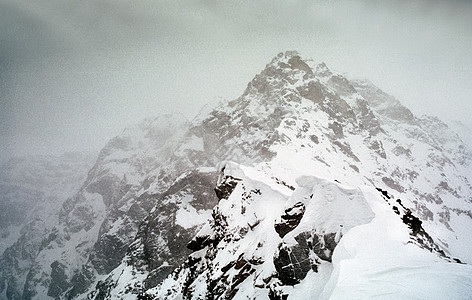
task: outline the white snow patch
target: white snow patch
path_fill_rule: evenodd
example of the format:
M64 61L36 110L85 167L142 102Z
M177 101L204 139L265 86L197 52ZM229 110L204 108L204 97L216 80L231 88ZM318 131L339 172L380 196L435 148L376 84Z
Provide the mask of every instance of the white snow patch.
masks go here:
M183 205L176 213L176 224L177 224L187 229L206 223L211 217L211 210L201 210L197 211L193 206L189 205Z

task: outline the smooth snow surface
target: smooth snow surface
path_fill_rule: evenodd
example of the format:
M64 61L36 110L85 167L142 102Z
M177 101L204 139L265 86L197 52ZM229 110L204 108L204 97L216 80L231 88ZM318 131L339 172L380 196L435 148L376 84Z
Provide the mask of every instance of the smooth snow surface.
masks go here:
M364 189L364 193L374 211L376 216L370 223L355 227L345 234L336 248L333 257L334 272L319 299L456 299L468 299L472 290L472 266L454 263L443 259L409 242L409 234L407 226L401 226L396 216L392 214L390 208L379 201L375 191Z

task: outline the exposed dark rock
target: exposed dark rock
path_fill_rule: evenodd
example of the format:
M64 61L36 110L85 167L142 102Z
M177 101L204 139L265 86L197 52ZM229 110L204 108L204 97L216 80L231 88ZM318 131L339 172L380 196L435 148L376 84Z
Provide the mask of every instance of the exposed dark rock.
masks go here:
M146 293L141 293L137 295L137 300L154 300L158 299L156 297Z
M332 130L334 135L332 136L336 139L339 139L343 137L344 136L343 129L341 124L337 122L332 122L334 123L330 123L328 127Z
M456 197L460 197L456 190L455 190L448 185L447 181L441 181L436 190L440 192L442 191L446 191L450 193Z
M83 266L81 270L73 276L71 280L71 284L72 288L71 288L66 292L65 297L67 299L72 299L79 295L84 294L87 290L90 285L93 281L95 277L95 275L93 271L90 267L84 266Z
M409 149L407 149L401 146L396 146L392 151L396 156L405 155L405 156L410 157L411 155L411 150Z
M209 221L211 227L214 233L212 238L215 242L214 243L215 245L222 239L226 236L228 224L227 223L226 217L220 210L218 206L217 206L213 209L212 213L212 217Z
M412 124L414 122L415 118L411 111L402 105L398 100L382 91L371 83L363 81L365 82L354 81L353 85L357 92L363 96L363 97L368 103L376 112L393 120L398 121L404 122Z
M129 190L130 186L123 183L121 179L111 175L102 171L101 172L97 171L99 180L91 181L87 186L86 190L90 193L97 193L103 196L103 200L106 205L109 206L115 203L124 196L128 190ZM94 170L90 171L93 172Z
M358 173L359 173L359 168L355 165L349 165L349 167L350 167Z
M127 250L129 245L125 243L116 235L102 235L98 240L90 257L91 262L99 274L107 274L117 267L119 265Z
M215 192L219 200L220 199L227 199L232 192L236 186L240 179L232 177L233 176L225 176L223 180L219 183L215 189Z
M230 300L234 297L237 286L241 283L255 271L248 262L244 261L245 260L241 261L238 260L235 265L235 269L240 271L233 277L231 283L229 297Z
M346 143L345 142L343 143L337 140L336 140L332 143L337 146L338 146L342 153L343 153L347 156L353 159L357 162L360 162L360 160L352 151L351 147Z
M295 191L295 187L292 186L288 184L284 181L277 178L274 178L278 185L279 184L280 184L285 186L289 188L289 189L293 191L294 189Z
M277 272L277 276L281 282L285 285L294 285L298 283L303 279L304 279L309 270L313 268L309 255L309 249L298 244L293 246L289 246L283 242L279 246L276 254L274 257L274 265Z
M292 69L298 69L303 71L307 73L308 74L313 74L313 72L311 68L302 60L300 56L297 55L292 57L287 61Z
M171 185L163 194L142 196L147 199L141 199L143 203L153 203L154 208L152 213L148 215L140 225L135 240L129 247L126 252L128 263L138 268L149 272L143 284L144 288L150 288L155 286L159 283L185 261L192 250L196 251L204 248L207 244L204 238L197 237L191 240L199 230L201 225L190 228L184 228L176 223L176 214L182 204L180 199L190 196L192 200L187 204L198 210L211 210L217 203L218 199L213 191L213 187L218 177L217 172L200 172L195 170L189 172ZM164 266L165 261L168 265Z
M463 264L463 263L460 259L456 258L453 258L453 259L456 263Z
M299 92L301 96L307 99L311 100L316 103L320 103L323 101L324 97L323 87L319 82L315 81L311 81L306 85L298 87L297 86L297 91Z
M96 294L95 294L93 299L96 300L102 300L109 299L111 298L110 293L111 289L114 285L110 277L109 276L106 280L98 282L95 288L95 290Z
M353 93L357 93L355 89L346 78L340 75L334 75L332 76L331 76L328 83L333 87L336 89L337 93L338 93L343 96L346 95L352 94Z
M373 150L381 157L385 159L387 158L385 151L383 147L383 145L381 141L374 140L374 141L370 143L369 148Z
M394 206L392 208L394 212L398 215L400 215L400 211L399 211L398 207Z
M280 244L274 257L274 265L277 272L277 278L285 285L293 285L298 283L305 278L310 269L317 272L317 265L321 262L316 260L319 259L331 262L332 255L337 244L335 240L336 233L332 233L321 235L315 234L308 232L303 232L295 237L297 244L288 246L284 241ZM317 257L314 261L313 257Z
M416 210L419 216L424 220L429 220L433 221L434 220L434 216L433 212L426 207L426 205L417 203L416 206Z
M269 291L268 296L270 300L287 300L288 298L288 294L284 294L281 290L272 289L272 287Z
M359 121L359 125L360 129L367 130L372 137L383 131L380 125L380 122L375 115L369 106L367 101L358 99L356 102L357 105L356 110L357 117Z
M415 117L414 116L409 109L405 107L398 103L397 105L391 106L389 108L382 111L384 114L392 119L405 122L410 124L414 122Z
M211 243L215 242L212 240L210 235L200 236L196 235L187 245L187 248L193 251L198 251L205 248L207 246Z
M176 265L174 264L175 265L164 266L160 266L150 271L144 283L145 288L148 289L153 287L160 283L166 278L176 269Z
M388 192L382 189L377 187L376 189L382 194L384 198L388 199L392 199L391 198L388 193Z
M315 135L310 135L310 136L311 142L312 140L315 144L319 144L319 140L317 136Z
M67 281L67 277L64 271L65 270L65 266L59 262L58 261L54 261L51 265L51 284L49 285L47 295L52 297L56 299L59 299L61 294L65 292L69 287L69 282Z
M422 229L422 225L421 227L422 222L421 220L412 214L410 210L406 210L408 211L403 215L402 219L405 224L412 230L412 233L415 237Z
M294 206L285 210L285 214L281 216L281 219L274 224L274 228L281 238L282 238L288 233L298 226L302 218L305 211L305 207L303 203L297 202Z
M305 240L309 248L311 243L313 251L320 259L331 262L333 252L337 244L335 240L336 233L330 233L322 235L314 234L311 238L310 242L310 237L307 233L303 233L296 237L296 239L299 244L303 244Z

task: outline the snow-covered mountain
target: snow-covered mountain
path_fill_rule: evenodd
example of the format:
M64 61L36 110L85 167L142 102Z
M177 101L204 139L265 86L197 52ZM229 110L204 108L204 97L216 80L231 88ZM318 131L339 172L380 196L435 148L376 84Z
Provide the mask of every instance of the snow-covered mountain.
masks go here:
M232 186L232 192L222 197L210 220L190 243L195 251L181 267L161 284L147 293L151 299L254 299L368 299L377 297L391 299L443 299L450 296L459 299L469 297L472 286L472 266L457 263L446 255L421 225L421 221L399 202L395 201L389 194L370 186L351 187L314 176L302 176L297 179L295 189L280 183L274 178L252 168L234 164L227 164L218 188Z
M274 137L268 145L266 160L249 167L230 163L226 164L218 188L227 190L214 211L211 219L188 245L195 251L182 267L160 285L148 292L149 298L166 299L274 299L336 299L381 297L392 298L421 298L468 297L472 291L471 267L454 262L471 262L469 235L472 228L471 199L471 152L455 133L437 118L415 116L395 99L366 81L352 81L329 70L325 64L314 64L293 52L280 54L258 75L252 80L242 97L220 108L233 124L252 117L257 128L257 120L269 120L274 123L262 131L268 136ZM257 140L247 129L247 124L240 129L247 141Z
M88 171L96 159L96 155L91 153L67 153L58 157L54 156L30 156L19 158L14 158L2 164L0 168L0 228L1 232L0 241L0 299L21 299L21 293L16 295L16 290L23 291L24 285L35 263L37 255L41 252L45 241L53 237L52 230L57 222L61 205L65 200L76 192L86 177Z
M351 80L290 50L278 55L249 84L241 97L225 103L187 123L181 116L162 116L126 130L106 145L79 190L63 203L54 227L20 277L12 271L2 271L0 294L6 299L334 299L381 297L392 298L439 298L472 295L472 258L469 237L472 227L472 151L448 126L435 117L416 117L397 100L367 81ZM2 257L2 269L9 270L25 261L16 247Z
M472 130L471 128L460 121L454 120L450 120L450 121L446 123L455 131L464 142L466 144L471 148L472 146Z

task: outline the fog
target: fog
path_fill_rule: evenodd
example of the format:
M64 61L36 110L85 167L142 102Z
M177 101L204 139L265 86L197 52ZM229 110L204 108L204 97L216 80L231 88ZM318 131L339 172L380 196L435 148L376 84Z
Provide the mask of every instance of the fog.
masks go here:
M318 62L325 61L330 68L353 77L367 78L398 99L415 113L434 115L446 120L453 119L462 121L472 128L472 105L470 98L472 85L472 4L465 1L339 1L213 1L35 0L0 0L0 156L4 159L12 155L37 154L57 154L67 151L81 150L97 151L126 126L162 113L175 112L190 120L204 104L214 105L221 99L234 99L242 93L247 84L279 51L294 50Z

